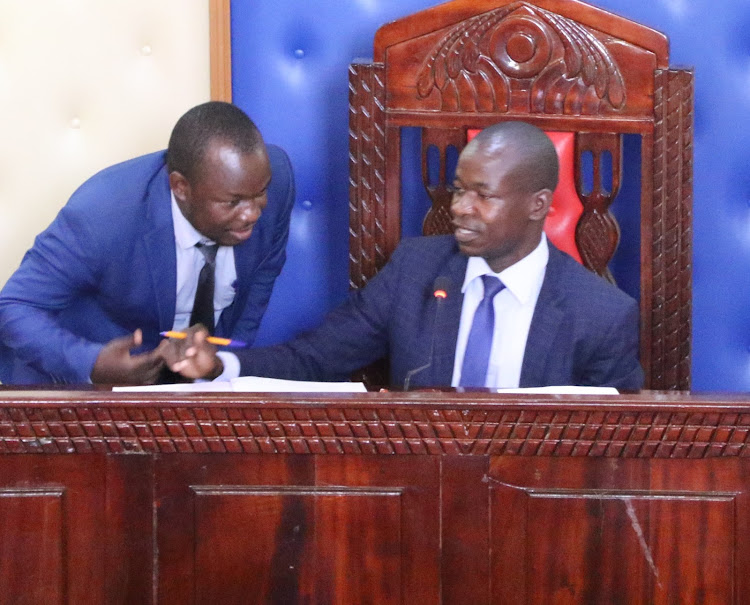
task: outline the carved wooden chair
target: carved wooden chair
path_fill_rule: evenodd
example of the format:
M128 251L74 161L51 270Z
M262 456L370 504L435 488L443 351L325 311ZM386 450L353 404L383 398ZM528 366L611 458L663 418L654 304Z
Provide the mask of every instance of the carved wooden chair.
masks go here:
M424 220L424 234L448 233L451 176L446 169L446 154L463 148L471 131L503 120L522 119L551 132L558 148L568 149L560 161L571 163L569 192L563 180L545 228L551 240L581 260L585 266L611 280L608 267L619 241L619 228L609 208L627 175L622 174L622 144L624 134L641 135L640 261L641 357L648 389L689 389L690 382L693 72L669 67L667 38L663 34L577 0L455 0L384 25L376 32L373 62L352 64L350 73L350 285L361 288L386 262L401 238L401 128L421 128L422 173L432 206ZM428 178L428 151L439 153L439 177L435 183ZM602 167L605 159L611 162L611 187L603 184ZM592 169L592 187L584 186L584 159Z

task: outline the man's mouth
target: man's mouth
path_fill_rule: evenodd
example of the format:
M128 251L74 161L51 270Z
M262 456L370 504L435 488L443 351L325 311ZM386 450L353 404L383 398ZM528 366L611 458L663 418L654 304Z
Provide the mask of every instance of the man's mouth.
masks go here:
M475 238L479 236L479 232L475 230L453 223L454 231L454 236L456 240L460 243L467 243L474 240Z
M235 238L239 240L243 241L249 238L255 226L255 223L235 229L230 229L230 234Z

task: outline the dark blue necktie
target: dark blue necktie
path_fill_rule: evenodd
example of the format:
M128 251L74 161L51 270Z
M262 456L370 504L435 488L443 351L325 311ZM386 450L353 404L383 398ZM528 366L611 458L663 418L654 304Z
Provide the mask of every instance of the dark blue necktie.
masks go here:
M205 263L199 274L196 294L190 320L190 326L200 323L204 325L210 334L214 334L214 300L215 278L215 263L218 247L216 244L207 244L197 243L196 248L204 255Z
M465 351L459 385L470 387L484 387L485 385L491 350L494 330L494 312L493 299L505 286L498 278L491 275L483 275L484 295L475 312Z

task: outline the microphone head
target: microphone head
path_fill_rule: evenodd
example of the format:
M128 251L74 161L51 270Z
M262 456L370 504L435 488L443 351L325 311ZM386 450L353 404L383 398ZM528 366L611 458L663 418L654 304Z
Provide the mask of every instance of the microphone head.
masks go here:
M449 290L451 285L451 281L448 277L444 276L438 276L433 283L433 296L437 299L443 299L447 298Z

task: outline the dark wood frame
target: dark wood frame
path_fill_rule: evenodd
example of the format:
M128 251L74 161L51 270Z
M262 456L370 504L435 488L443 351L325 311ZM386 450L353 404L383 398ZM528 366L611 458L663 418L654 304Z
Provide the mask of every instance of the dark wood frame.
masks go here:
M546 129L576 132L577 189L585 208L576 230L576 240L585 265L604 276L619 239L619 229L608 209L620 185L622 133L641 135L641 361L645 369L647 389L690 389L690 348L691 336L693 71L669 67L668 41L665 35L577 0L455 0L382 26L375 37L373 62L350 65L350 285L360 288L385 264L400 240L401 185L400 129L407 125L423 129L423 156L429 144L437 146L443 156L449 144L460 150L465 145L467 128L480 128L502 120L523 119ZM594 157L595 184L599 182L599 159L604 152L611 152L614 184L611 193L596 185L591 193L583 191L579 158L587 151ZM434 206L425 221L426 234L444 231L447 224L448 184L428 190ZM525 65L509 56L532 54ZM489 95L495 105L481 106ZM487 68L476 80L480 63Z

